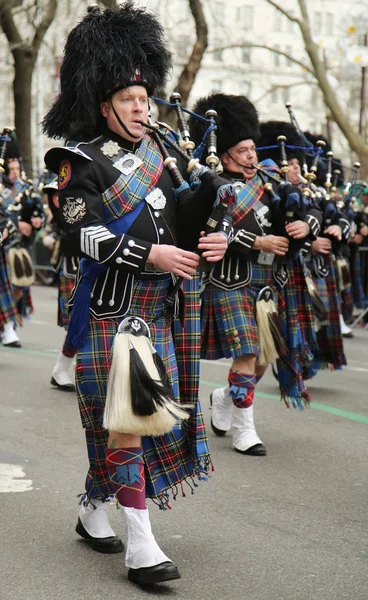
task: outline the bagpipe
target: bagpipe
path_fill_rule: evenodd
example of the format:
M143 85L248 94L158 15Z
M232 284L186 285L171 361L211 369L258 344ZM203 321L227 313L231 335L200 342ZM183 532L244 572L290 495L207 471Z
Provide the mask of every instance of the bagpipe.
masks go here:
M164 366L151 341L150 324L163 317L170 319L174 316L176 299L184 280L180 276L168 291L162 312L151 322L147 323L137 316L128 317L121 322L114 340L112 362L107 389L106 405L103 424L106 429L139 435L161 435L172 430L178 420L188 419L190 406L186 406L176 403ZM179 128L181 132L181 146L175 134L170 131L165 124L141 123L150 132L162 155L164 163L172 178L174 195L179 204L191 201L200 190L200 184L211 190L216 197L209 216L198 201L199 229L204 230L206 235L216 230L236 197L234 187L215 172L215 138L212 134L210 141L212 157L211 168L201 166L193 154L194 144L190 141L189 134L183 114L179 94L172 94L171 103L177 113ZM169 153L170 148L186 165L189 180L185 179L177 166L177 158ZM198 239L192 239L193 252L198 244ZM193 224L188 224L188 233L193 229Z

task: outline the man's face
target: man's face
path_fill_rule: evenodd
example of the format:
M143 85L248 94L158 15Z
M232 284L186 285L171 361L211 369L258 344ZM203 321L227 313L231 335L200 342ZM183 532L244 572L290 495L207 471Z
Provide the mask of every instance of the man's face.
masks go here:
M148 106L148 97L146 89L142 86L135 85L117 92L112 96L111 100L101 103L100 107L102 115L106 118L108 128L131 142L137 142L141 140L145 132L145 128L138 122L140 121L147 122L149 109ZM132 135L126 133L117 120L112 107L111 101L117 114L128 130Z
M256 165L258 161L256 150L256 146L252 139L247 140L243 140L223 154L221 158L224 168L231 173L242 173L245 179L252 179L257 173L256 169L250 167L252 165Z
M298 159L294 158L288 161L289 170L288 175L288 179L292 185L298 185L300 184L300 180L299 175L301 174L301 170L300 165Z
M15 182L17 178L20 178L21 174L20 164L18 159L9 159L7 163L8 173L8 178L14 182Z
M368 205L368 194L362 194L361 197L362 205L363 203L364 207L367 207Z

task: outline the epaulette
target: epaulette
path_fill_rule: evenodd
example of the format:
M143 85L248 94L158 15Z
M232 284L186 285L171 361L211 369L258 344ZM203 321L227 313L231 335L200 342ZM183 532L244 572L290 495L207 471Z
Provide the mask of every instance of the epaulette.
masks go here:
M60 146L51 148L45 155L45 163L48 169L57 174L58 174L60 162L64 159L70 157L71 154L87 160L92 161L93 159L81 150L78 143L78 146Z

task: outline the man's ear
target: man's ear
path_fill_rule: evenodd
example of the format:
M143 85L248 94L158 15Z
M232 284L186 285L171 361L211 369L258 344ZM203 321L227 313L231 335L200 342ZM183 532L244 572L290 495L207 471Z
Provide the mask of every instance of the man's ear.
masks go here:
M105 101L100 104L100 109L102 116L106 118L108 115L108 101Z
M221 162L225 168L229 163L229 157L227 153L226 152L221 155Z

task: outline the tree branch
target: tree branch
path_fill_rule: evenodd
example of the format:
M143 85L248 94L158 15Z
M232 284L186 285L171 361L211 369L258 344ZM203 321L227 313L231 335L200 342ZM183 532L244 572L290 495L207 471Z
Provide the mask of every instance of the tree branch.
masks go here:
M11 51L13 45L19 45L23 44L23 41L18 30L13 18L12 13L12 8L13 2L10 0L3 0L1 9L0 10L0 24L3 31L8 41Z
M299 24L300 24L300 19L291 15L276 2L273 0L266 0L266 2L273 6L275 8L285 16L286 16L288 20L295 22Z
M286 57L287 59L300 66L306 71L315 76L314 70L301 61L293 57L289 54L280 50L271 47L264 44L256 44L249 42L245 42L241 43L236 43L225 46L216 47L208 50L207 53L211 53L222 50L238 48L251 47L265 49L279 55Z
M266 97L274 91L278 89L289 89L297 86L308 85L315 85L315 82L301 81L300 82L296 82L289 84L277 84L273 85L267 90L258 98L254 101L254 104L257 104Z
M54 19L56 12L58 0L49 0L48 4L44 13L40 24L36 29L32 42L31 46L33 50L35 58L36 57L40 48L42 41L47 31Z

